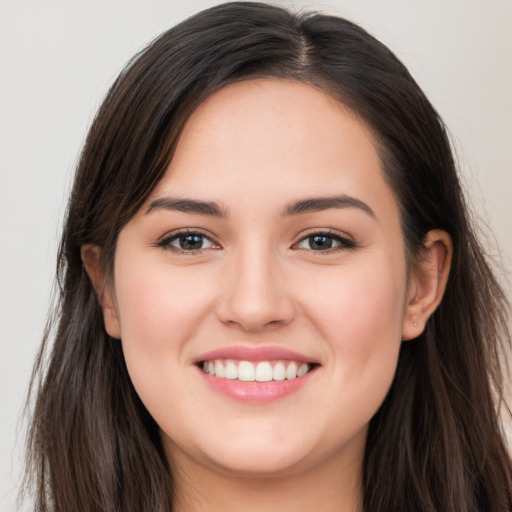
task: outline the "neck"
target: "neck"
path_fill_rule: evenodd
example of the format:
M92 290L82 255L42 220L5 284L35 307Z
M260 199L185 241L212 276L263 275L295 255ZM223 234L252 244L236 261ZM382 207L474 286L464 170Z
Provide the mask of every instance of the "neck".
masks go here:
M361 481L364 444L340 463L340 457L332 457L307 470L269 476L251 475L238 475L207 466L187 458L185 454L175 449L172 471L175 488L174 512L237 512L242 509L246 512L257 512L269 510L277 510L284 512L362 512L362 485Z

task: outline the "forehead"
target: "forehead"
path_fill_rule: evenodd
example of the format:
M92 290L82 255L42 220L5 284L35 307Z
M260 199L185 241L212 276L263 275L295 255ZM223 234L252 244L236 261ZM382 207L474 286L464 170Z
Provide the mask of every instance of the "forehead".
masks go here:
M300 82L269 79L262 79L231 84L219 90L206 99L190 117L179 140L175 154L164 177L151 195L150 200L163 194L215 200L221 203L237 197L239 201L253 201L259 203L270 203L270 191L280 190L279 198L282 203L309 195L349 194L367 201L383 202L382 208L389 208L395 201L385 181L377 148L370 131L363 121L347 107L323 91Z

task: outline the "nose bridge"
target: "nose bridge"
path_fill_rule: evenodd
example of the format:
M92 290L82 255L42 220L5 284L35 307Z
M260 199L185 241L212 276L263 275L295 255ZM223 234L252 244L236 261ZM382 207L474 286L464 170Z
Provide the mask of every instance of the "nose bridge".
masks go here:
M227 264L229 268L219 310L221 319L225 322L238 325L248 331L256 331L273 326L285 324L290 321L294 313L293 302L286 289L281 259L278 253L268 241L264 242L254 237L248 240L234 248Z

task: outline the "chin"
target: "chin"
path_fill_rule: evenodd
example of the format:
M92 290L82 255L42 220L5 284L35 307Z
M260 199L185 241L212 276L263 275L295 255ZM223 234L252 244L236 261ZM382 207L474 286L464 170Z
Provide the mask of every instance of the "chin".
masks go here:
M210 431L208 437L202 441L189 443L184 439L180 442L172 441L163 433L164 445L171 464L180 466L180 459L185 459L207 469L230 476L253 478L268 478L289 475L299 472L306 467L313 458L312 454L317 453L314 446L308 447L308 440L288 436L283 439L283 432L278 432L268 426L262 428L257 432L221 432L217 435Z
M210 464L222 472L228 475L240 477L255 478L272 478L295 474L306 468L308 458L306 454L299 453L295 450L289 452L281 450L271 449L258 450L254 449L247 451L241 452L237 450L229 449L222 454L212 454L209 456Z

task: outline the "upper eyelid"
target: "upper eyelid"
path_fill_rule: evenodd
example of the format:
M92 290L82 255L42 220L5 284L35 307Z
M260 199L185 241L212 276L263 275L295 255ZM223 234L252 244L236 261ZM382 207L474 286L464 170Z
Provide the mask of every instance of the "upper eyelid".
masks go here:
M338 231L329 229L314 229L307 233L302 233L291 246L291 249L301 251L310 252L317 255L322 254L336 253L345 250L358 248L359 244L351 236L344 233L343 234ZM300 244L306 239L316 235L325 236L338 241L340 245L336 247L319 250L308 249L297 247Z
M158 247L161 247L166 245L172 241L180 237L180 236L196 234L208 239L214 244L220 247L222 247L217 238L210 233L200 228L180 228L175 230L170 231L158 238L158 239L154 245ZM186 252L192 252L191 250Z
M308 237L316 235L323 235L347 242L356 246L357 244L353 237L347 233L338 231L331 228L310 228L307 230L302 232L294 238L295 241L290 245L296 245ZM196 234L204 237L220 247L222 247L222 245L216 237L208 231L201 228L178 228L178 229L170 231L160 237L157 241L155 245L162 245L171 240L187 234Z
M177 228L179 229L172 230L167 232L163 235L159 237L158 241L164 241L168 239L182 235L196 234L210 239L213 241L217 240L215 236L209 232L201 228Z
M311 228L308 230L304 231L297 235L296 239L295 244L299 242L308 237L316 235L325 235L330 237L348 241L355 244L356 242L352 236L347 233L332 229L333 228Z

